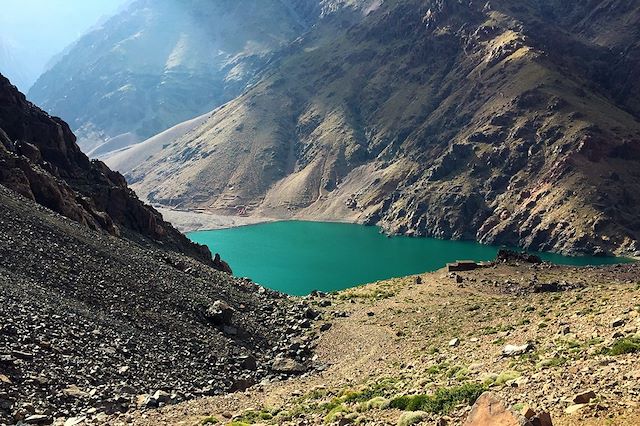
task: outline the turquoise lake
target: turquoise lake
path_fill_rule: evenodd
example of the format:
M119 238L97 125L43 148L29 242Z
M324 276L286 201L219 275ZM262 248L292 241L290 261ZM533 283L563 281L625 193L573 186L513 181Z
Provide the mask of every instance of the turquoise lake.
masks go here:
M352 224L294 221L283 221L227 229L195 232L187 234L191 240L209 246L213 253L220 253L222 258L229 263L236 276L249 277L263 286L292 295L305 295L314 290L329 291L339 290L384 279L416 274L440 269L448 262L459 260L485 261L494 259L499 248L475 243L399 236L390 238L380 233L379 228ZM541 257L545 260L558 264L575 265L599 265L625 262L625 259L593 257L569 257L555 254L543 253Z

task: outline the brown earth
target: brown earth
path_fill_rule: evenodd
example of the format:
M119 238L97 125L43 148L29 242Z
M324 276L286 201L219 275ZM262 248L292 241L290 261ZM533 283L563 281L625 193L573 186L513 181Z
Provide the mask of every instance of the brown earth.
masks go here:
M422 285L413 277L385 281L323 297L308 297L324 314L317 327L325 323L333 324L327 332L313 331L321 334L316 350L318 365L326 366L326 370L284 382L262 383L245 392L197 400L153 411L128 413L117 417L99 419L95 423L154 425L200 425L205 419L222 424L273 424L283 425L320 424L349 424L396 425L404 412L386 407L389 400L399 395L431 394L440 389L482 383L503 398L508 407L531 406L535 411L550 411L555 425L630 425L640 421L640 372L636 353L613 356L605 353L616 341L637 335L640 324L640 264L597 268L574 268L543 265L502 265L454 275L441 271L420 276ZM461 401L449 413L427 413L421 424L432 424L443 417L452 425L461 424L469 413L471 401ZM575 395L592 390L596 396L574 414L566 413ZM558 292L534 293L535 284L556 282L575 289ZM532 347L520 356L502 356L506 345L527 345Z

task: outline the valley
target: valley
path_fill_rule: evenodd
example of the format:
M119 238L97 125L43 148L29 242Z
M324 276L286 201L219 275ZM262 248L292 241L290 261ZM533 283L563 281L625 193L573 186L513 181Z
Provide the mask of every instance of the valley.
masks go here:
M625 426L640 423L640 1L620 0L116 0L103 0L114 13L97 21L71 4L78 28L49 0L14 1L15 17L5 10L0 36L0 422L0 426L51 425L390 426ZM26 95L4 76L7 69L24 85L35 77L9 46L17 32L44 40L76 31L79 38L54 56ZM18 12L34 24L25 29L17 21Z
M374 10L336 6L265 70L244 93L214 111L205 122L149 155L142 163L119 168L140 196L152 203L183 209L200 209L217 214L235 214L239 208L259 217L341 221L380 225L390 233L468 240L570 254L637 254L638 223L635 219L640 124L636 102L637 39L633 29L640 18L639 5L621 1L603 2L595 15L591 4L529 0L518 6L506 0L489 3L434 1L386 1Z

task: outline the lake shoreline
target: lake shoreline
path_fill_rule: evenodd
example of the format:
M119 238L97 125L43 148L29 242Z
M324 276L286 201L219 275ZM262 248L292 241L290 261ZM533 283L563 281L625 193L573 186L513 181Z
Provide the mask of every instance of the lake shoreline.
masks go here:
M355 221L332 219L314 219L294 217L243 216L218 214L200 211L174 209L166 206L154 205L153 207L162 214L164 220L169 222L181 232L186 234L187 233L203 231L212 231L224 229L229 229L275 222L303 222L326 223L349 224L360 224Z
M316 220L306 218L286 217L248 216L228 215L211 213L202 211L186 210L181 210L159 205L152 206L163 215L164 220L169 222L181 232L185 234L196 232L238 228L276 222L304 222L325 223L348 224L358 225L359 223L353 221L345 220L328 219ZM640 257L636 256L615 256L605 256L609 258L625 259L632 262L640 262ZM400 234L396 235L390 235L383 231L381 233L388 237L397 236L409 236ZM588 255L569 256L572 257L583 257ZM523 248L517 250L526 251Z
M404 236L388 238L376 227L353 224L291 220L284 220L252 226L238 226L231 228L192 232L188 236L194 242L208 246L212 252L219 253L238 275L248 277L266 287L294 296L304 296L315 290L326 292L343 290L378 281L414 275L441 269L449 263L462 259L467 259L482 262L494 260L501 246L485 245L470 241L455 241ZM559 265L588 266L623 263L629 263L625 258L607 258L587 256L571 257L550 253L536 253L545 261Z
M187 210L178 210L166 207L158 206L153 207L162 214L164 220L169 222L177 229L181 232L186 234L191 232L227 229L266 223L275 222L283 219L257 216L247 216L225 215Z

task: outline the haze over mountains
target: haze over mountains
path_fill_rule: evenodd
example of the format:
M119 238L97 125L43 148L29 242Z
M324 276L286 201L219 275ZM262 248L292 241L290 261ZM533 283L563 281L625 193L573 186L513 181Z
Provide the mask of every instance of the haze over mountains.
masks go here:
M206 233L206 247L193 242L157 212L194 224L212 223L228 214L234 224L286 218L378 224L387 233L476 241L573 254L640 256L640 2L623 0L133 0L128 8L69 46L26 96L0 73L0 424L274 424L502 424L515 425L590 424L639 424L640 263L614 257L581 269L554 265L533 254L501 249L493 262L479 262L478 250L436 272L360 285L354 277L335 293L319 292L310 275L333 285L343 277L374 262L397 265L425 248L402 249L396 242L427 243L456 258L467 253L447 247L476 245L384 238L365 227L313 223L278 234L245 238L259 227ZM264 270L301 270L283 291L306 296L288 296L232 274L232 267L217 255L223 232L248 232L232 242L241 254L233 262L262 260ZM335 251L343 231L332 235L326 228L356 228L390 245L387 252L362 239ZM311 245L312 267L289 251L300 250L303 240ZM285 242L282 253L261 248ZM346 258L348 265L334 263L328 253ZM365 264L354 262L355 249Z
M92 155L112 156L107 163L125 174L141 197L158 204L230 214L246 209L253 215L354 221L381 225L389 232L473 240L569 253L637 253L640 227L637 221L640 122L639 43L640 4L619 0L568 2L556 0L496 1L393 0L217 2L156 2L138 1L99 30L81 39L73 50L35 85L29 97L70 121L80 134L80 145ZM186 120L191 120L132 149L121 149Z
M116 12L120 6L129 0L103 0L81 1L55 0L4 0L2 4L3 12L0 16L0 71L25 93L48 67L57 61L57 55L89 29L100 24L102 18Z
M280 0L216 1L137 0L127 9L113 17L100 28L82 37L62 59L39 79L29 92L29 97L50 112L65 118L76 132L83 150L93 156L99 156L150 137L178 123L209 111L240 94L273 52L305 31L310 23L304 19L309 1L286 2Z

